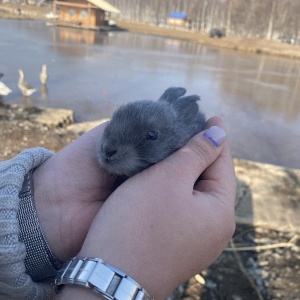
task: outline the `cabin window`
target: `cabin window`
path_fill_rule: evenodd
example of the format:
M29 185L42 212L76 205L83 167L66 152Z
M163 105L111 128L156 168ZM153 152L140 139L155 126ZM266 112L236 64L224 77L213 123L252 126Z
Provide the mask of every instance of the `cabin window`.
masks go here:
M88 16L88 12L85 10L81 10L80 15L82 19L86 19Z
M69 15L72 17L75 16L76 13L74 9L70 9L69 11Z

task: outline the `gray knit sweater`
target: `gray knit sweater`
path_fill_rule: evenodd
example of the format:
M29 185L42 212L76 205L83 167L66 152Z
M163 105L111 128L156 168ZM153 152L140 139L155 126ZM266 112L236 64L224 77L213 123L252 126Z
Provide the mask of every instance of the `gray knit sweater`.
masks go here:
M54 269L53 264L49 266L49 260L51 263L51 252L45 240L37 218L33 201L32 195L30 195L30 184L28 180L28 187L24 182L26 177L30 171L34 169L51 157L53 153L43 148L27 149L12 159L0 163L0 299L24 299L29 300L48 299L52 299L54 295L51 285L41 281L42 277L46 277L53 274ZM46 276L40 276L41 272Z

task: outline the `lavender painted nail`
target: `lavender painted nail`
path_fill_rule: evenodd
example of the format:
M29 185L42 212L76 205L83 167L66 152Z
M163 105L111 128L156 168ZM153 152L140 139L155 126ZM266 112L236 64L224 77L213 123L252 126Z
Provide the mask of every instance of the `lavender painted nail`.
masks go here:
M225 141L226 137L226 133L221 127L217 126L212 126L206 131L205 131L203 135L216 147L218 147Z

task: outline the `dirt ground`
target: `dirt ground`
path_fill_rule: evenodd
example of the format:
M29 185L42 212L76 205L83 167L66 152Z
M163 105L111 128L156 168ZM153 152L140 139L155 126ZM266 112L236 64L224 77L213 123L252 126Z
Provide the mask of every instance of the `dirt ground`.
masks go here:
M237 250L242 247L248 247L253 250L232 252L225 250L216 262L201 274L205 283L194 277L178 288L170 299L203 300L251 300L258 299L273 300L277 299L292 300L300 300L300 245L299 236L296 242L297 236L293 233L282 232L238 224L233 238L234 244ZM289 243L294 237L297 246L288 247ZM266 249L260 249L261 246ZM274 246L273 250L270 245ZM281 245L285 247L277 247Z
M15 105L10 105L5 103L0 100L0 161L8 159L14 156L24 149L35 147L44 147L55 152L56 152L72 141L77 138L76 134L63 128L55 128L32 122L29 118L40 109L33 107L23 107Z
M275 300L279 299L290 300L300 300L300 237L294 232L283 232L260 227L238 224L233 239L233 243L227 247L235 247L235 251L225 250L215 263L205 271L178 287L169 298L169 300L183 299L188 300L253 300L258 299ZM40 110L34 107L11 106L0 101L0 161L11 158L25 148L42 146L53 151L57 151L77 138L76 134L66 128L57 128L35 123L31 120L31 116ZM209 45L253 52L278 55L293 58L300 58L300 47L257 39L248 39L228 37L224 39L212 39L207 36L196 33L174 30L143 24L137 24L119 21L118 25L126 30L146 34L158 35L175 38L181 38ZM0 3L0 17L11 18L28 18L28 15L17 15L6 12ZM38 13L29 17L41 19L46 12L37 9ZM251 247L246 250L241 247Z

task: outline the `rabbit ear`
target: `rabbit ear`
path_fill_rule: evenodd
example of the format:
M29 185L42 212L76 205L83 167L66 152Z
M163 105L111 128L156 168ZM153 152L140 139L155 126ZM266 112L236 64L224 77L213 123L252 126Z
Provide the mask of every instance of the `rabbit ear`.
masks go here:
M182 97L176 100L172 103L172 106L179 115L183 118L183 122L186 118L186 120L195 118L195 117L199 112L199 107L197 103L200 99L201 98L197 95L189 95L191 96Z
M180 102L184 102L187 103L192 102L196 102L200 100L200 97L197 95L189 95L191 96L182 97L180 100Z
M171 102L176 100L180 97L184 95L186 93L186 89L179 87L170 87L172 88L168 88L159 99L159 101L166 101Z

